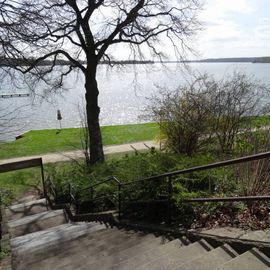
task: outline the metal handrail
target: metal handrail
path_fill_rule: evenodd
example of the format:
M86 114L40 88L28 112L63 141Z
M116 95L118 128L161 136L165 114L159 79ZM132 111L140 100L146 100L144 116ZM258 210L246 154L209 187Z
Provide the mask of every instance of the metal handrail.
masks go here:
M72 183L69 183L69 194L71 201L70 203L74 202L75 204L76 202L76 197L75 199L76 195L74 196L72 192L73 189L74 191L74 187L70 184Z
M201 171L224 167L237 164L258 160L265 158L270 158L270 151L262 153L223 161L189 168L162 174L150 177L125 183L121 183L117 178L113 176L106 179L102 181L92 185L84 189L78 191L77 194L83 191L87 190L91 191L91 201L97 200L105 197L109 197L110 195L93 198L93 191L95 187L113 180L118 185L118 200L119 218L120 220L122 200L121 193L122 193L121 188L139 182L150 181L160 179L165 179L167 182L167 187L168 199L167 197L168 205L168 223L171 224L171 208L172 202L173 184L174 176L186 174L198 171ZM238 201L249 201L270 200L270 196L244 196L240 197L213 198L201 198L183 199L182 201L183 203L206 202L215 202ZM71 197L75 204L78 202L78 198L75 196ZM116 190L113 194L117 192Z
M117 177L111 176L106 179L92 185L87 187L87 188L82 189L78 192L82 192L85 191L90 190L90 189L100 185L111 181L112 180L114 180L118 185L120 184L121 186L121 182L116 178Z
M116 193L118 193L118 205L119 221L121 218L121 188L122 184L116 177L112 176L104 180L94 184L86 188L77 191L77 195L78 194L85 191L90 191L91 193L91 199L88 201L94 201L102 198L109 197L115 194ZM106 196L102 196L94 198L93 199L94 188L100 185L108 182L113 180L118 186L118 191L116 191L111 194ZM78 200L77 196L73 196L73 195L71 191L71 185L69 189L69 194L71 198L71 205L73 202L77 209L78 204Z
M48 177L46 180L47 183L48 181L49 185L48 187L55 197L57 196L57 192L56 187L50 178Z
M19 170L31 168L36 167L40 167L41 171L41 175L43 190L43 195L45 199L47 197L45 185L45 180L43 162L41 157L39 158L29 159L20 161L12 162L8 163L0 164L0 173L2 173Z
M268 195L264 195L266 196L248 196L230 197L220 197L212 198L214 197L208 198L197 198L187 199L183 199L183 203L187 203L204 202L225 202L242 201L257 201L270 200L270 196Z
M253 155L251 155L234 159L228 160L223 161L195 167L190 168L176 171L146 178L141 180L141 181L154 180L160 178L170 177L183 174L191 173L197 171L202 171L217 168L225 167L231 165L233 165L246 162L253 161L261 159L270 157L270 151L262 153Z
M223 161L189 168L168 173L166 173L142 179L129 182L122 184L122 186L126 186L131 185L135 183L141 182L150 181L161 179L166 179L168 184L168 223L171 224L171 208L173 188L172 181L173 181L172 177L174 176L186 174L194 172L208 170L218 168L226 167L232 165L258 160L265 158L270 158L270 151L265 152L253 155ZM238 201L253 201L266 200L270 200L270 196L243 196L241 197L205 198L182 199L182 203L207 202L215 202Z
M105 198L114 197L116 192L114 192L108 195L104 195L97 197L96 197L92 199L88 200L88 202L91 202Z

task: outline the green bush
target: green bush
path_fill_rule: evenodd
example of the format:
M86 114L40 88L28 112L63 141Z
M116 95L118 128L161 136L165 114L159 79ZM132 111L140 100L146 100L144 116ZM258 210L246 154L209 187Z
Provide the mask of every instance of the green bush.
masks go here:
M124 209L127 213L131 211L137 218L145 218L154 219L160 217L166 218L166 205L156 204L150 201L157 200L167 200L168 196L168 184L166 178L149 181L136 181L152 176L158 175L164 173L210 163L215 159L210 155L200 155L193 157L169 153L165 153L152 149L146 152L136 152L119 158L115 158L108 160L104 163L89 167L84 167L85 165L77 163L70 163L50 169L51 177L60 190L67 190L62 187L70 183L78 190L99 182L112 176L116 177L123 183L130 183L122 187L121 195ZM190 206L181 204L184 198L197 197L207 197L216 192L227 171L221 170L213 170L209 171L199 172L187 175L173 177L173 211L176 216L182 217L182 222L189 223L191 219L189 221ZM88 201L92 198L89 188L83 192L79 192L78 196L82 204L81 211L86 211L85 208L91 209L97 211L102 211L117 207L118 201L117 193L118 187L115 182L111 181L98 186L94 188L93 198L97 198L105 195L115 195L103 200L95 201L95 204ZM209 188L209 180L211 183L211 188ZM138 201L142 202L136 204Z

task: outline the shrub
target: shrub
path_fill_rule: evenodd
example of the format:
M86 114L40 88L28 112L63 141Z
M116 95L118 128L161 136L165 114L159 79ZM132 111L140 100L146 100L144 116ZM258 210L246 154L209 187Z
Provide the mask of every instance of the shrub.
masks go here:
M204 75L195 79L192 83L179 87L176 91L160 90L159 94L152 97L151 104L148 109L150 118L159 123L161 131L166 137L165 145L167 149L177 153L183 153L188 155L192 155L207 146L208 148L215 143L216 147L223 153L231 153L234 147L236 137L242 127L247 128L251 122L252 118L250 116L260 115L269 111L269 104L262 100L268 91L267 87L261 83L242 73L235 73L222 80L215 80L208 75Z
M216 138L217 138L219 147L222 153L231 153L234 148L237 136L243 127L247 130L247 129L251 128L252 118L251 116L261 115L269 112L269 103L265 102L264 98L269 94L269 90L266 85L257 80L242 73L236 72L235 73L218 82L217 81L218 87L209 91L212 98L212 103L210 107L213 115L213 120L210 127L213 131Z
M263 159L249 162L237 165L235 168L235 177L238 183L239 189L239 193L247 196L258 195L268 195L270 191L270 177L269 173L270 165L270 158L265 158ZM240 135L238 141L238 151L240 156L244 156L258 153L263 152L270 151L270 131L258 131L256 132L247 132Z

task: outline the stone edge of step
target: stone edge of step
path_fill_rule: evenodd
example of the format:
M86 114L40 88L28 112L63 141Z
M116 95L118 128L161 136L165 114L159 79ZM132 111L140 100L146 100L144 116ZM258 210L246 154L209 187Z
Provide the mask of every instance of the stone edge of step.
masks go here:
M55 245L59 243L60 240L62 244L63 244L68 241L77 239L87 234L95 232L106 228L106 227L99 224L95 224L92 226L90 226L86 228L84 227L80 230L75 229L77 230L72 231L72 227L67 227L67 228L64 233L63 231L61 237L57 237L48 241L48 237L49 238L55 233L53 231L49 232L49 236L44 235L39 241L30 241L27 243L22 244L17 247L14 247L14 242L12 243L13 247L13 249L12 254L18 256L22 256L27 253L31 252L32 253L38 252L43 249L45 248L49 249L55 247Z
M21 226L35 222L40 221L47 219L56 217L57 216L64 215L64 213L63 209L58 209L60 210L51 210L35 214L21 218L13 220L10 220L8 223L8 227L9 225L10 229L17 228L15 227Z
M33 232L29 234L24 235L15 237L11 239L11 246L14 247L26 244L27 242L32 240L38 237L41 237L47 233L50 233L57 230L67 229L73 225L75 225L71 223L67 223L52 227L51 227L45 230Z
M232 261L236 261L239 257L239 259L246 255L246 254L250 253L267 266L267 269L269 269L270 265L270 260L266 255L261 252L256 248L251 248L253 249L248 250L245 252L232 259L231 261L227 262L222 265L221 265L214 269L217 270L223 269L224 266L232 262Z
M229 245L228 244L224 244L219 247L221 248L233 258L237 257L238 255L239 257L239 253Z
M253 255L265 264L270 268L270 258L268 257L262 252L257 248L252 248L250 251Z
M42 205L46 206L46 199L44 198L36 200L35 200L28 202L16 204L11 205L6 207L6 210L11 210L9 211L15 210L21 208L23 208L34 205Z
M232 259L236 258L239 254L231 247L227 244L226 244L213 248L206 253L201 256L197 257L186 262L182 264L181 265L174 268L171 270L177 270L181 269L187 265L194 262L197 262L197 260L205 257L210 255L211 257L211 252L213 252L217 250L217 249L221 249L229 255Z

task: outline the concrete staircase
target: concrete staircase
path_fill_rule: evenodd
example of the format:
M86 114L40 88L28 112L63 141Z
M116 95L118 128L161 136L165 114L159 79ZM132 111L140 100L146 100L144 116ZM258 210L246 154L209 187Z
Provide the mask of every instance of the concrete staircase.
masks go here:
M98 222L80 223L68 223L63 210L48 210L44 199L35 200L31 199L6 209L6 215L9 220L10 241L12 250L12 269L21 270L85 270L106 270L110 269L117 270L130 270L134 269L143 270L160 270L164 269L179 270L208 270L212 269L227 270L257 270L270 269L270 259L262 252L256 248L241 251L237 251L227 244L213 245L203 239L191 243L187 237L173 238L132 230L107 226Z

